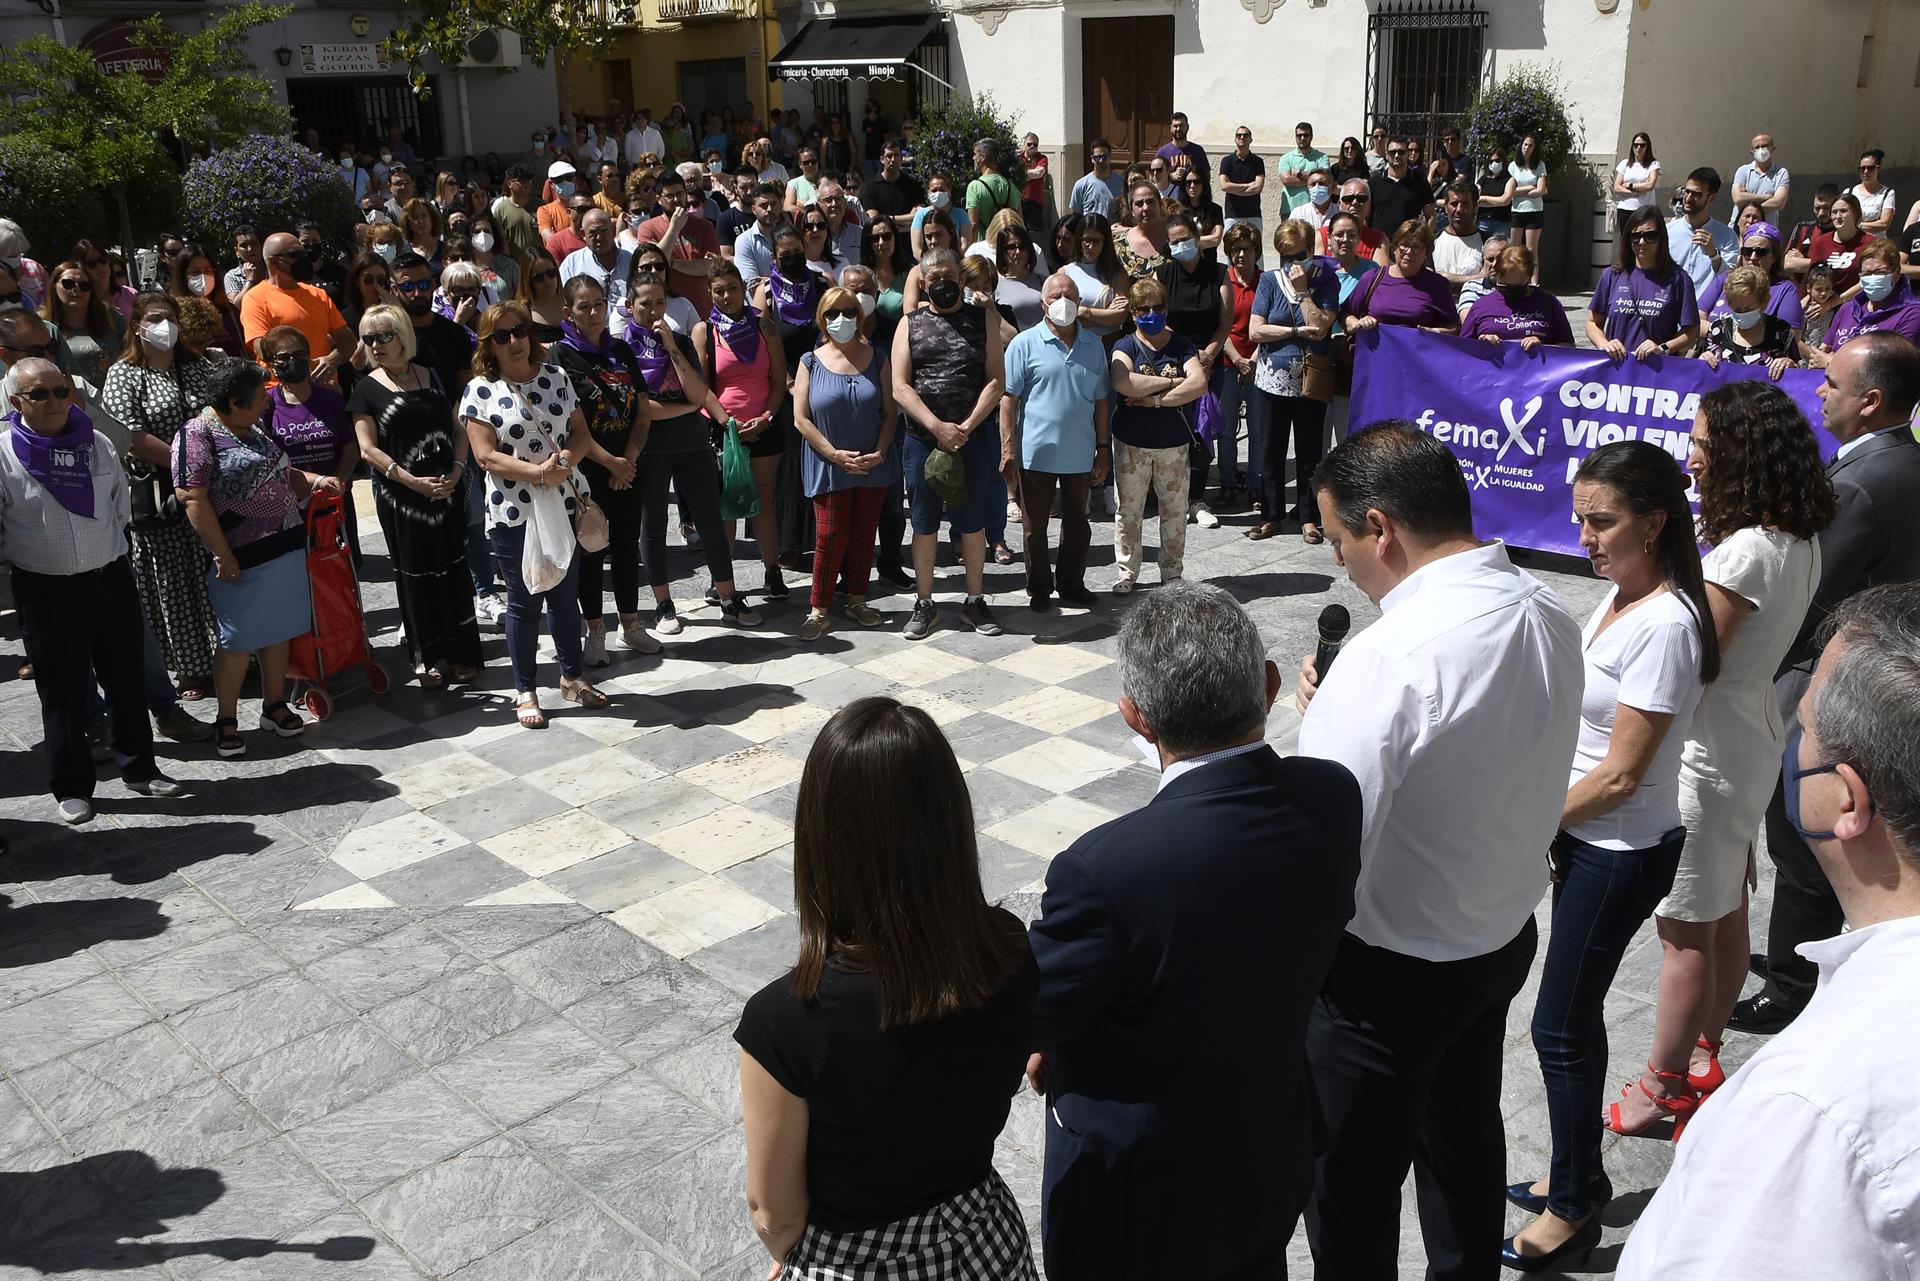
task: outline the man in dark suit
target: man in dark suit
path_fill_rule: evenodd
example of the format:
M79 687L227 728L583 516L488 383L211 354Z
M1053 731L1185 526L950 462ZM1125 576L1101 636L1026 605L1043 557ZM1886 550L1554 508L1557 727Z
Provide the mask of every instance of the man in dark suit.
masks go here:
M1819 538L1822 576L1802 628L1775 680L1775 698L1789 735L1797 724L1797 709L1819 655L1814 634L1833 608L1848 597L1875 585L1920 582L1920 446L1910 429L1911 414L1920 398L1920 348L1887 330L1857 336L1832 357L1821 390L1824 427L1843 444L1827 470L1838 500L1835 521ZM1786 817L1783 791L1777 786L1766 813L1767 847L1776 871L1766 953L1753 959L1766 984L1759 993L1737 1004L1728 1026L1748 1032L1773 1034L1788 1025L1811 999L1817 975L1816 965L1797 954L1798 945L1838 935L1844 922L1841 907L1815 857Z
M1040 971L1029 1079L1048 1100L1042 1230L1049 1281L1179 1278L1183 1281L1263 1281L1286 1276L1284 1248L1311 1192L1317 1112L1305 1054L1308 1017L1354 907L1362 819L1359 787L1345 766L1306 758L1283 759L1264 743L1266 717L1282 681L1253 623L1226 592L1209 585L1182 583L1148 595L1136 605L1121 634L1122 717L1158 753L1161 790L1145 808L1091 831L1053 861L1031 943Z

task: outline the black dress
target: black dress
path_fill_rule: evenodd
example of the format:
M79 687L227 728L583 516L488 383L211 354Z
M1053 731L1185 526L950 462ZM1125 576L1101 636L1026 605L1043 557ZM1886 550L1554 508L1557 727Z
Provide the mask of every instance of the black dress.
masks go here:
M802 493L801 458L809 449L793 421L793 401L790 395L784 403L776 426L783 434L785 445L775 490L777 526L782 554L803 555L814 550L814 505ZM768 305L762 311L771 317L782 346L790 381L799 368L801 359L820 342L820 331L811 319L799 324L782 317L769 288ZM818 272L810 274L814 293L806 311L811 317L818 300L833 283Z
M376 475L374 490L378 515L394 572L403 622L414 660L434 669L479 668L483 661L467 558L467 484L456 484L448 500L432 500L401 484ZM415 477L442 476L453 471L456 426L453 407L431 371L416 362L410 373L425 389L394 392L372 374L358 379L347 407L353 416L366 415L374 421L377 447Z

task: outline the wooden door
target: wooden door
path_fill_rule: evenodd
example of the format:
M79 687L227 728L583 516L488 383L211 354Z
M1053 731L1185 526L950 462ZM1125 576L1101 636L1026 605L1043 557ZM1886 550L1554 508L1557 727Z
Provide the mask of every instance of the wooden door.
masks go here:
M618 110L624 114L634 110L632 80L632 60L625 58L607 59L603 64L604 78L604 93L603 110L613 110L613 104L618 104Z
M1169 15L1116 19L1082 19L1083 144L1102 136L1110 142L1112 163L1118 171L1152 152L1170 137L1173 85L1174 18Z

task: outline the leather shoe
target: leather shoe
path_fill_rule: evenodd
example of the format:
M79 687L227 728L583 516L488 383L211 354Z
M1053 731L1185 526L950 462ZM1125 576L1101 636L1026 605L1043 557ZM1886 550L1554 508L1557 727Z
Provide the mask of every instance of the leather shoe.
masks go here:
M1093 593L1082 585L1057 587L1056 594L1062 602L1080 607L1094 607L1098 602Z
M1531 1192L1533 1180L1508 1185L1505 1192L1507 1201L1513 1205L1535 1215L1542 1213L1547 1209L1548 1195ZM1614 1191L1609 1178L1604 1172L1598 1172L1591 1181L1591 1197L1592 1213L1597 1214L1613 1197Z
M1726 1026L1747 1033L1767 1035L1777 1033L1787 1027L1800 1012L1796 1009L1790 1009L1778 998L1763 992L1736 1004Z
M1588 1252L1598 1245L1601 1237L1601 1225L1597 1211L1592 1215L1559 1247L1546 1253L1523 1255L1517 1252L1513 1236L1502 1240L1501 1261L1504 1266L1517 1271L1528 1272L1543 1270L1572 1255Z
M1029 606L1035 612L1043 613L1048 612L1052 609L1051 594L1042 594L1029 597Z
M1755 952L1749 954L1748 970L1750 974L1763 980L1769 977L1769 963L1766 954Z

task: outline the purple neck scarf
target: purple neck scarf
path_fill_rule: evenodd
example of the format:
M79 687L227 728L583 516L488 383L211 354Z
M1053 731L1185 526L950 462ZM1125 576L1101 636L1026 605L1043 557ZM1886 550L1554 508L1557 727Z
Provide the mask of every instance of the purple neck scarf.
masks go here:
M799 282L789 281L776 265L769 274L769 292L776 314L781 321L794 327L808 327L814 325L817 302L817 283L810 274Z
M630 345L635 349L636 361L648 390L656 394L678 389L678 380L673 370L670 353L654 333L637 325L633 331L634 340Z
M743 363L751 365L757 360L760 345L759 312L750 306L745 307L739 319L730 319L716 306L710 311L709 320L712 330L723 339L728 347Z
M90 469L90 457L93 444L93 427L89 417L76 406L69 406L66 431L53 437L39 435L27 427L18 411L11 411L6 415L13 451L23 467L68 512L84 518L92 518L95 510L95 492Z
M584 353L610 359L614 353L614 340L610 328L602 333L601 338L597 343L589 339L569 320L563 319L561 323L562 343Z

